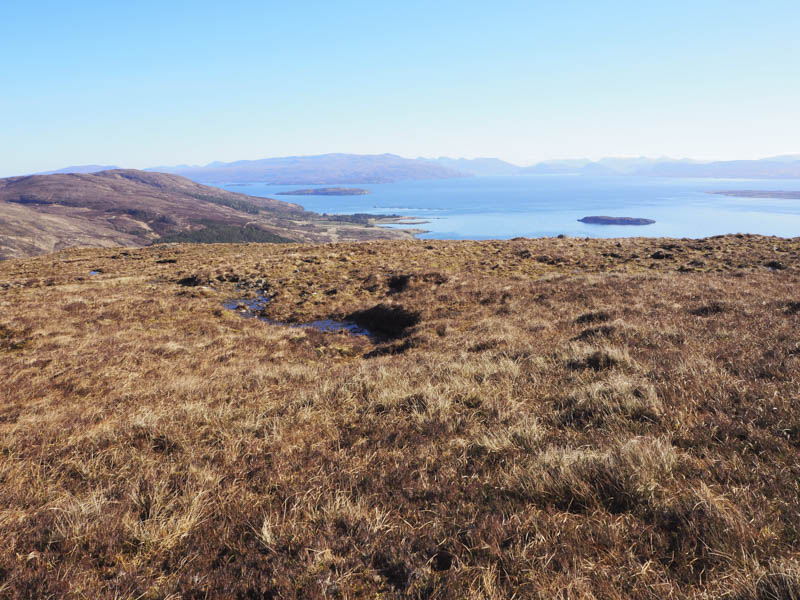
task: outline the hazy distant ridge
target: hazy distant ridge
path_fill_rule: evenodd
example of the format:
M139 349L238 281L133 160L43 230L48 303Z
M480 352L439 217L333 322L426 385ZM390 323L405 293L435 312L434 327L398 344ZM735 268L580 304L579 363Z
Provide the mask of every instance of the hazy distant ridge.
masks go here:
M800 155L775 156L758 160L741 160L704 162L688 159L633 157L607 157L594 161L587 159L553 159L523 167L496 158L486 157L472 159L443 157L410 159L391 154L371 155L339 154L326 154L311 156L295 156L236 161L227 163L215 161L203 166L184 165L151 167L145 171L176 174L202 183L263 183L287 185L308 185L382 183L409 180L441 179L474 176L550 175L695 177L705 178L800 178ZM95 165L68 167L46 173L93 173L118 167Z
M91 174L103 171L120 169L120 166L110 165L98 165L92 164L90 165L81 165L71 166L56 170L36 173L36 175L67 174Z
M386 183L403 180L441 179L469 176L466 173L422 159L409 159L390 154L374 155L326 154L313 156L297 156L238 161L229 163L214 162L202 167L159 167L153 170L181 175L193 180L209 183L241 182L245 183L252 182L278 184L313 184Z
M782 161L765 159L756 161L724 161L705 164L663 163L654 165L648 170L641 174L654 176L675 177L735 178L800 178L800 161Z
M449 169L476 176L505 176L518 174L521 168L517 165L495 158L477 158L473 159L459 158L440 157L433 159L423 159Z
M519 170L517 174L565 174L588 175L618 175L701 178L800 178L800 156L785 156L754 160L701 162L688 159L653 159L644 157L632 158L604 158L594 162L582 159L545 161Z

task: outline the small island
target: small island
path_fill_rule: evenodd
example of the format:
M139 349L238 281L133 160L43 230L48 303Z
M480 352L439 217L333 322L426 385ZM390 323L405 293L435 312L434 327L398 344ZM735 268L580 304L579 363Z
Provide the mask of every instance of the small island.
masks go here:
M366 195L370 193L368 189L337 187L327 187L323 188L316 188L295 190L282 192L279 192L275 195L304 196L318 195L321 196L347 196Z
M640 226L653 224L657 221L651 219L641 218L622 217L600 216L587 216L577 220L580 222L598 225L613 225Z

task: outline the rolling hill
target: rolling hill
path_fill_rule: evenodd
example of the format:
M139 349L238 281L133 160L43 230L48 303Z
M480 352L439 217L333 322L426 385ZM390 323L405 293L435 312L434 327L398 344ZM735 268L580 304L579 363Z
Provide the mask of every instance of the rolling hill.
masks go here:
M89 174L66 174L38 175L0 179L0 259L36 255L72 246L143 246L159 241L333 241L402 237L410 234L377 228L340 218L336 220L305 211L300 205L271 199L244 195L202 185L176 175L130 170L112 170Z

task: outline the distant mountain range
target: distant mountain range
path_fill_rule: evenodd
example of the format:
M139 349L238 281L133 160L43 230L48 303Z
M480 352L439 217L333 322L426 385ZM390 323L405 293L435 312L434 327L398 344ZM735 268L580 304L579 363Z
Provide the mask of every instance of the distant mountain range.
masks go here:
M764 159L758 160L725 161L709 163L684 163L672 162L658 163L641 173L643 175L668 177L743 178L769 179L774 178L800 178L800 160L793 161L787 160Z
M391 154L371 155L339 154L311 155L237 161L225 163L216 161L204 166L185 165L153 167L145 170L179 175L198 182L215 184L228 183L260 183L290 185L309 185L383 183L406 180L439 179L476 176L555 175L692 177L713 178L800 178L800 155L785 155L756 160L744 160L704 162L686 159L635 157L609 157L594 161L587 159L548 160L526 167L515 165L496 158L476 158L472 159L443 157L410 159ZM95 165L69 167L48 173L91 173L116 168Z
M515 175L519 173L521 167L501 160L496 158L477 158L473 159L440 157L435 159L421 159L426 161L466 175L483 176L500 176Z
M555 175L560 174L598 176L639 176L717 178L800 178L800 155L785 155L756 160L702 162L689 159L634 157L609 157L594 161L586 159L547 160L525 168L493 158L465 159L437 158L430 161L467 174L479 176L516 175Z
M466 176L463 172L423 159L409 159L390 154L374 155L327 154L312 156L298 156L239 161L228 163L215 162L203 167L159 167L151 170L181 175L190 179L207 183L224 183L229 182L283 184L327 184L386 183L401 180L443 179Z

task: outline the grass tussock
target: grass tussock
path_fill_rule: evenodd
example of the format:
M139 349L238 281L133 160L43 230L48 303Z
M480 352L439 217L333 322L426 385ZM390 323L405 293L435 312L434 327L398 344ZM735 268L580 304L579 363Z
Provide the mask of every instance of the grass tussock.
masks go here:
M135 250L73 250L0 266L0 598L399 598L436 599L565 598L798 598L800 531L800 416L797 409L799 311L795 310L800 242L744 236L693 240L512 240L505 242L409 242L313 245L174 245ZM374 337L296 327L304 322L356 318ZM222 305L233 298L258 302L257 318L246 318ZM779 260L786 269L765 269L769 260Z
M527 465L520 465L509 474L509 488L545 508L551 507L570 512L586 512L601 508L613 513L627 512L635 508L649 508L668 485L679 462L679 456L670 445L658 439L635 438L604 452L582 448L570 449L551 447L533 457Z
M663 416L664 410L663 405L659 399L652 384L643 379L639 379L620 374L615 374L608 378L585 385L558 402L564 424L582 426L590 425L599 426L616 417L644 421L656 422Z
M725 596L734 600L800 600L800 561L796 560L779 559L769 563L766 567L760 568L739 584L734 591Z
M568 347L565 360L568 368L574 370L581 370L590 369L596 371L603 371L611 369L625 369L629 370L635 368L635 362L625 348L616 347L606 344L598 346L590 345L573 344Z

